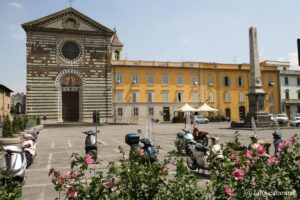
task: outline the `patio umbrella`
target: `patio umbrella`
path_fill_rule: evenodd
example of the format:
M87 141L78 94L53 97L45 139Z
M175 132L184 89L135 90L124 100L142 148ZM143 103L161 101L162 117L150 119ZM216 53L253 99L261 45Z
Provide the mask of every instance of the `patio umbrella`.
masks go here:
M201 105L197 110L197 111L204 112L215 112L220 110L216 109L215 109L209 106L205 103Z
M192 107L187 103L186 102L183 106L176 110L176 111L183 112L197 112L198 110Z

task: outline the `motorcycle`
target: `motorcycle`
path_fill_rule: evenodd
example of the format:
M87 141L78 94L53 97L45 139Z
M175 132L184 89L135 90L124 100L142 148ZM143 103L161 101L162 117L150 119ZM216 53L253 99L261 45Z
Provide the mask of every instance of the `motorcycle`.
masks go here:
M182 129L183 132L178 132L176 138L175 143L176 149L177 147L177 152L181 154L188 154L189 149L187 147L188 142L194 140L194 138L192 134L189 130L185 128L186 129Z
M201 132L198 128L198 126L194 126L193 130L193 134L194 140L198 143L200 143L204 145L204 146L208 146L208 132L202 131Z
M18 186L19 191L22 195L22 186L25 182L26 173L27 161L25 154L24 149L16 146L8 145L10 146L5 146L1 148L5 153L1 161L2 166L1 167L1 185L6 186Z
M91 153L93 152L91 151L96 151L97 153L97 133L99 133L99 130L93 131L90 130L88 131L81 132L84 133L86 135L85 144L85 152L86 154Z
M29 119L29 121L27 123L26 130L27 128L27 133L33 136L32 137L33 142L36 142L39 134L39 133L40 132L35 129L36 125L37 125L35 120L31 119Z
M279 144L283 141L282 140L280 132L277 130L276 130L272 133L273 137L273 143L275 150L274 156L276 153L277 153Z
M25 154L27 161L27 168L32 164L34 159L36 155L36 144L38 144L33 141L33 136L30 134L24 134L23 136L24 140L22 141L21 146L23 150L25 153Z
M130 133L125 136L125 141L130 147L129 158L131 159L136 157L136 155L146 159L147 160L144 160L142 159L142 163L147 163L151 164L155 162L159 162L158 158L157 157L157 153L150 139L143 137L144 138L140 139L141 132L142 131L138 130L138 133ZM142 156L146 155L143 157ZM141 145L140 143L141 141Z
M200 143L196 143L196 142L192 140L188 142L188 147L191 153L187 155L187 165L189 169L194 170L199 169L203 170L207 170L209 168L210 164L209 158L210 159L215 159L219 161L223 161L224 159L223 151L221 146L219 143L219 138L215 137L216 136L212 136L210 137L212 144L209 148Z

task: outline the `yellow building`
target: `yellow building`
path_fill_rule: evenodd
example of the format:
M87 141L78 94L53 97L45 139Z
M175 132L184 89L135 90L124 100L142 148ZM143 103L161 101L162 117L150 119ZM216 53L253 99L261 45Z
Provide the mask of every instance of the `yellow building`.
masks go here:
M0 83L0 125L2 125L3 120L6 115L10 116L11 103L10 94L13 91Z
M197 109L202 103L206 103L220 111L215 115L225 115L231 118L231 120L243 120L248 110L249 70L249 64L227 64L215 63L193 62L167 62L145 61L135 61L121 60L121 56L116 56L113 48L113 58L111 62L113 77L115 77L113 87L113 94L114 122L132 123L145 121L149 117L163 121L171 121L176 114L176 110L185 103L188 103ZM278 114L280 112L279 79L279 72L276 66L271 66L266 62L262 62L261 67L264 91L266 91L265 106L266 112ZM117 53L121 53L119 48Z

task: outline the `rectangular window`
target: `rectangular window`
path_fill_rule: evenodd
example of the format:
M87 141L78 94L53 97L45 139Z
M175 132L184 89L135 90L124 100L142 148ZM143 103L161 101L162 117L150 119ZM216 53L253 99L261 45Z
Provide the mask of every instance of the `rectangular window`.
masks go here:
M208 99L209 97L208 101L210 102L214 102L214 95L211 91L208 95Z
M191 84L194 85L198 85L198 83L197 76L191 76Z
M149 107L148 110L148 115L150 116L154 116L154 108L153 107Z
M134 107L133 110L133 116L138 116L139 115L139 111L138 107Z
M213 86L211 85L215 85L214 84L213 76L209 75L208 78L208 85Z
M178 75L177 78L177 85L183 85L183 76L182 75Z
M154 78L153 74L148 74L147 77L147 84L149 85L153 85L154 83Z
M169 91L162 91L163 101L164 102L169 102Z
M148 101L149 102L154 102L154 91L148 91L147 94L148 99L147 97Z
M286 89L285 94L286 99L289 99L289 90L287 90Z
M139 100L139 92L137 91L132 91L132 102L138 102Z
M184 102L184 97L183 99L184 92L182 91L177 91L177 102L180 103Z
M124 101L123 96L123 90L116 90L116 101L119 102L123 102Z
M297 84L299 87L300 83L300 77L297 77Z
M198 92L196 91L192 91L192 101L194 102L198 102Z
M237 79L237 86L239 87L243 87L244 83L243 82L243 77L241 76L240 75Z
M273 86L274 84L273 78L271 77L269 77L269 86Z
M121 73L117 73L116 76L116 84L123 84L123 74Z
M289 84L289 80L288 77L285 77L285 85L288 85Z
M227 76L225 76L224 79L224 86L229 86L230 84L230 78Z
M162 77L162 81L163 85L168 85L169 83L169 76L167 75L163 75Z
M117 108L117 116L122 117L123 115L123 108Z
M239 95L239 101L242 103L246 102L245 101L245 96L243 92L240 92Z
M230 102L230 92L225 92L225 101L226 103Z
M138 74L132 74L132 84L138 84L139 82L139 78Z

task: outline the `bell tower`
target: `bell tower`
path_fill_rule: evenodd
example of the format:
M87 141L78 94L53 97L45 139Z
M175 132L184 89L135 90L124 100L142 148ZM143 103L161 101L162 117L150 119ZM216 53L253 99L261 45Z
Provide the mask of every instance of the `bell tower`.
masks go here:
M122 55L123 45L120 41L118 36L116 32L115 33L112 40L111 47L112 56L112 60L122 60Z

